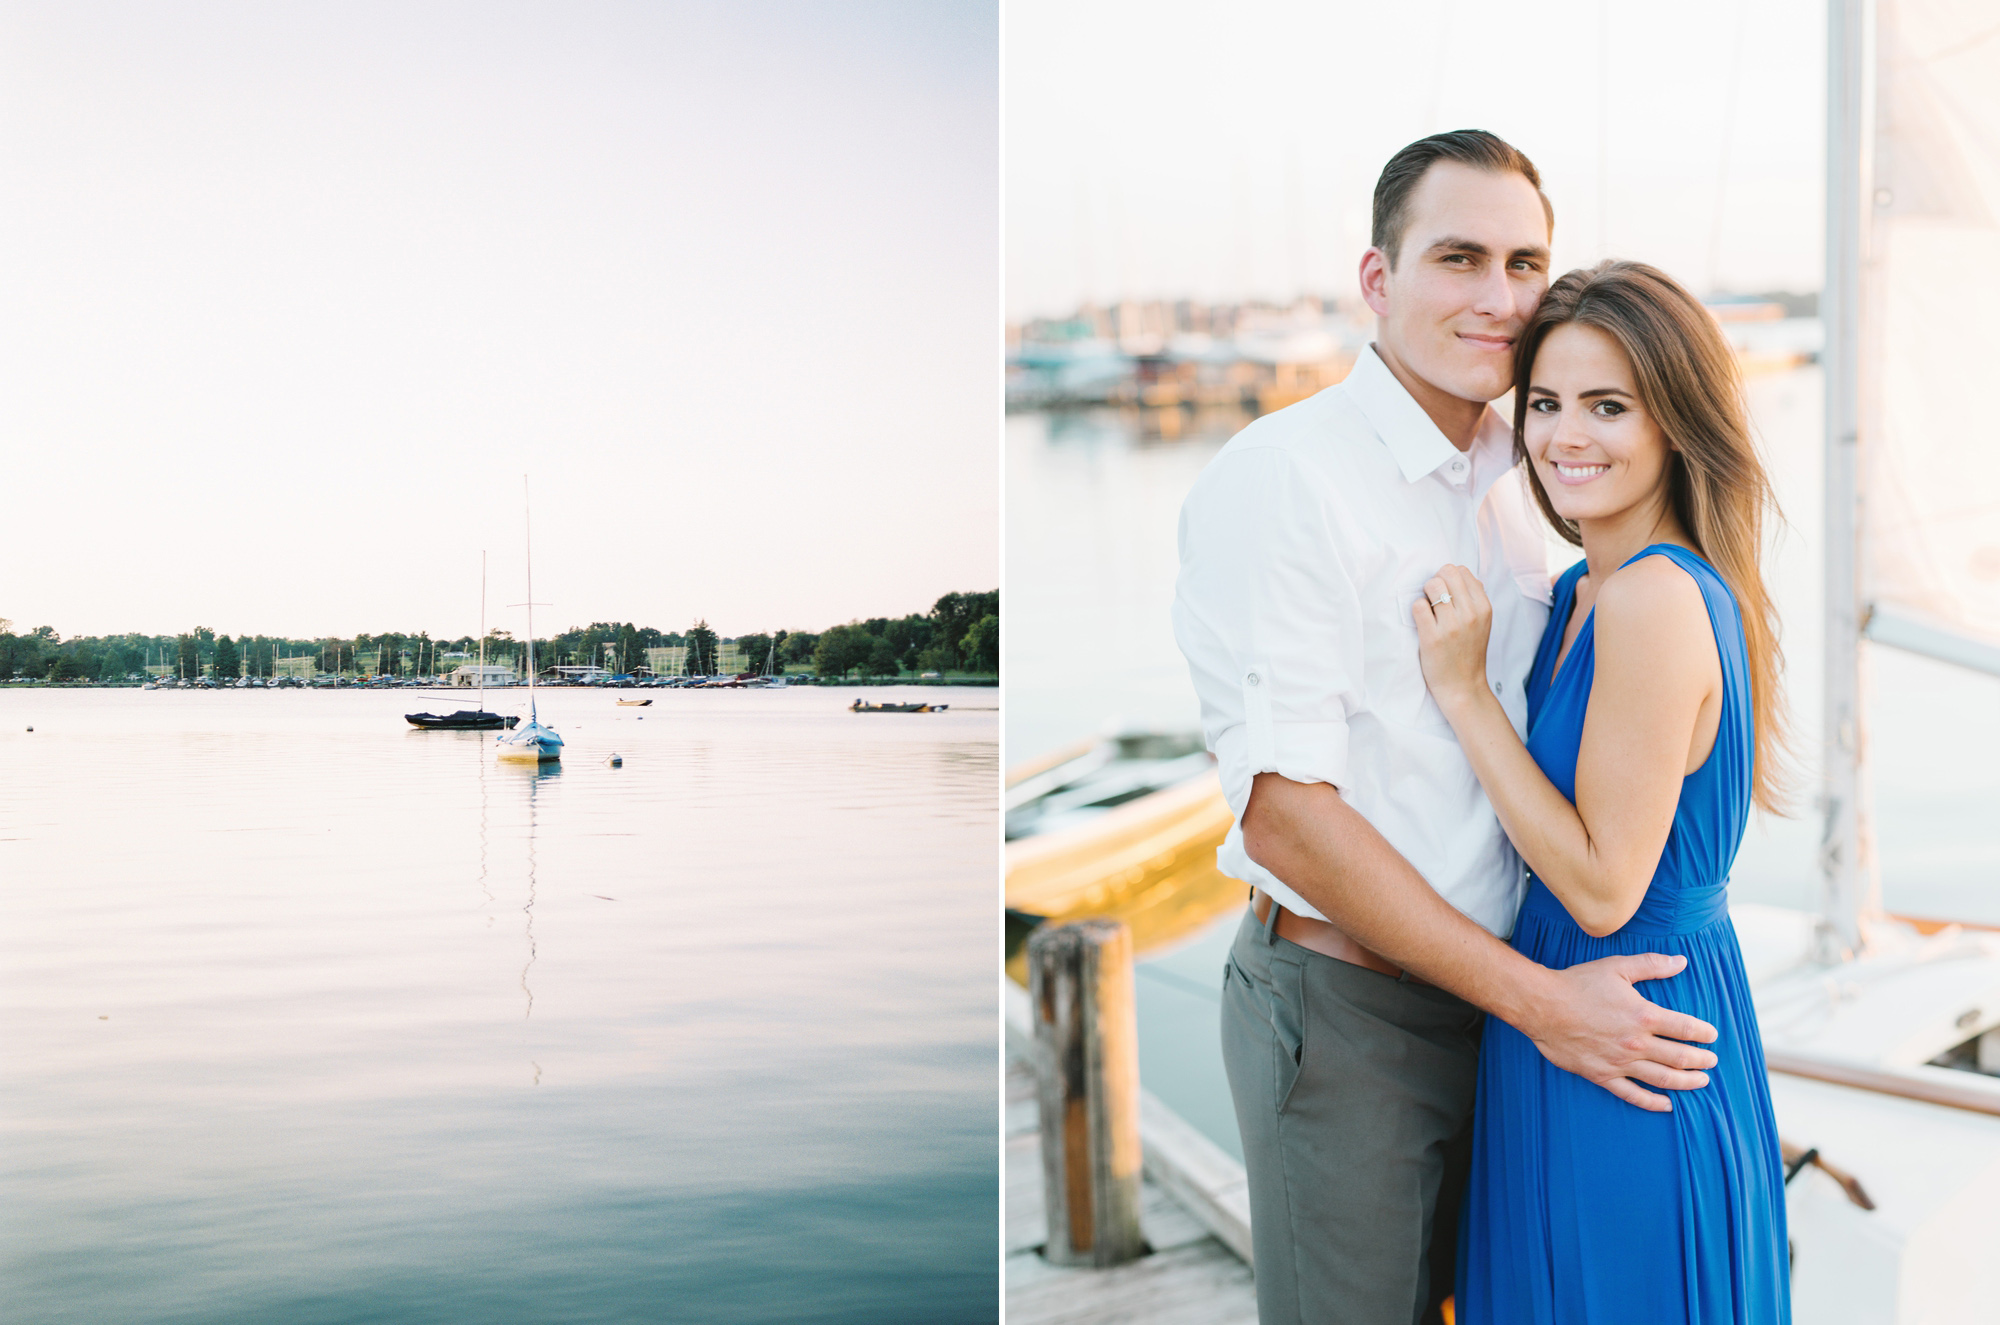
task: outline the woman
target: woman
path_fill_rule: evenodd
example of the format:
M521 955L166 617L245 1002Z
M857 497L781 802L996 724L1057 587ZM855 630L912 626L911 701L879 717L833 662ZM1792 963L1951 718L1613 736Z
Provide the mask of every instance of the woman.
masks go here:
M1790 1316L1780 1150L1746 975L1726 907L1726 880L1753 805L1778 808L1778 650L1773 608L1756 561L1770 488L1751 441L1733 356L1704 308L1663 273L1638 263L1608 263L1564 276L1551 287L1520 341L1515 390L1516 447L1545 516L1585 557L1561 578L1529 684L1529 735L1522 744L1484 674L1489 610L1477 577L1447 565L1414 605L1424 675L1532 877L1511 942L1527 956L1556 969L1619 953L1683 953L1683 973L1645 986L1652 1000L1710 1022L1721 1032L1707 1084L1643 1110L1549 1064L1519 1030L1489 1019L1481 1056L1473 1165L1462 1226L1456 1319L1476 1325L1495 1323L1785 1322Z

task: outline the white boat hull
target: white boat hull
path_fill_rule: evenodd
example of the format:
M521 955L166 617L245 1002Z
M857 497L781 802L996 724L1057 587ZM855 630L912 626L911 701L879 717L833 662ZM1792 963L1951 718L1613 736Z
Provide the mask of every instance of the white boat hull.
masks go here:
M1813 1149L1859 1182L1876 1207L1865 1211L1825 1171L1804 1168L1787 1188L1794 1320L1822 1325L1892 1325L2000 1319L2000 1262L1990 1252L2000 1241L2000 1076L1933 1065L1931 1060L1987 1030L2000 1027L2000 935L1950 929L1927 936L1894 921L1877 927L1870 957L1826 968L1805 961L1813 916L1756 905L1731 908L1758 1006L1779 1133L1788 1143ZM1955 1106L1891 1091L1959 1101ZM1843 1074L1877 1088L1840 1082Z
M522 727L496 738L496 752L499 759L541 763L560 760L563 743L559 735L534 720Z

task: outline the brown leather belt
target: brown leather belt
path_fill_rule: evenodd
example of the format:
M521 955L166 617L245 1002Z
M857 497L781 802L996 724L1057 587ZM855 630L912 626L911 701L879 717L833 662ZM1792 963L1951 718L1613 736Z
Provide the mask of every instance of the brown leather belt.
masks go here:
M1429 984L1414 973L1409 973L1351 938L1329 922L1300 915L1280 906L1267 894L1257 891L1252 901L1253 911L1260 924L1266 922L1271 906L1278 906L1278 917L1273 927L1277 935L1299 946L1332 958L1395 978L1407 978L1412 984Z

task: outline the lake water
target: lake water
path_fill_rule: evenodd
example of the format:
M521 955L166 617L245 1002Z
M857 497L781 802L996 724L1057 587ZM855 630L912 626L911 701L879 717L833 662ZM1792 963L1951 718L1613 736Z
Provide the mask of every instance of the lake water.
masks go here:
M1018 763L1112 725L1197 729L1199 712L1170 628L1179 505L1201 469L1244 420L1218 415L1169 441L1131 414L1107 410L1063 415L1024 413L1007 418L1008 760ZM2000 679L1870 645L1869 742L1883 899L1891 910L2000 924ZM1731 877L1734 898L1804 908L1817 906L1819 819L1811 801L1817 786L1821 656L1821 379L1817 367L1749 379L1750 401L1787 520L1766 566L1782 615L1800 775L1796 818L1756 817ZM1157 955L1139 967L1141 1067L1147 1086L1233 1152L1239 1144L1215 1045L1216 986L1233 917L1182 949Z
M842 711L855 692L655 692L651 708L619 708L605 691L542 691L539 710L569 743L559 769L496 763L489 733L414 733L399 715L460 704L420 692L0 691L0 883L7 915L0 978L8 1067L0 1082L0 1318L14 1325L49 1322L965 1322L997 1319L996 1017L993 994L998 724L994 689L924 689L948 714L868 717ZM487 694L498 711L524 710L519 691Z

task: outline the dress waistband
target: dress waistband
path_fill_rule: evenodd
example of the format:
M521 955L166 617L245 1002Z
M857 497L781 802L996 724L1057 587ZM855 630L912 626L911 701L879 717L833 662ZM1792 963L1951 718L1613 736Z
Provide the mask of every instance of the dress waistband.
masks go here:
M1648 935L1687 934L1701 930L1727 917L1727 880L1719 884L1679 888L1652 884L1635 915L1617 932ZM1576 924L1560 900L1532 873L1520 914Z

